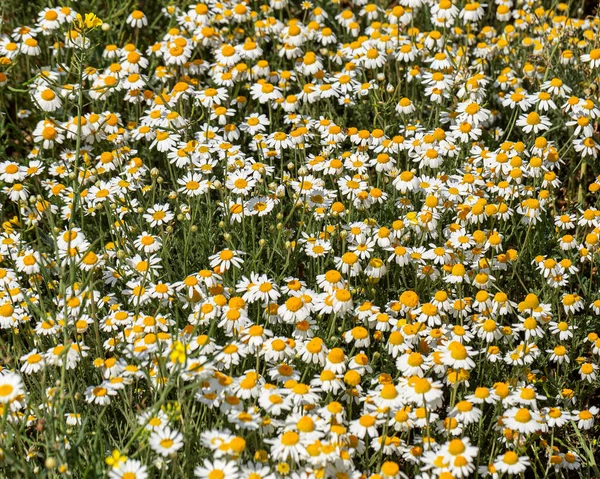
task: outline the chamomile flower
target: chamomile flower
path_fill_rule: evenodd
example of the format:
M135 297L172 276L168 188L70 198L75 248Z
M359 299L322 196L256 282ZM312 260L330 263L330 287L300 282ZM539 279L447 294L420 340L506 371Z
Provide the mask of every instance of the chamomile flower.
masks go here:
M24 386L21 378L18 374L14 373L6 373L4 374L0 374L0 403L6 404L11 402L16 399L25 392Z
M523 473L530 464L529 458L526 456L520 456L513 451L508 451L503 454L498 456L493 464L494 468L500 472L515 475Z
M118 467L113 467L109 474L109 479L148 479L148 474L146 466L141 463L141 461L136 460L127 458L124 462L119 464Z
M140 28L144 27L148 25L148 20L145 14L140 10L133 10L129 15L126 20L127 24L135 28Z
M150 436L149 441L150 447L158 454L164 457L171 456L177 453L177 451L183 447L183 435L175 429L171 429L168 425L164 428L153 431Z

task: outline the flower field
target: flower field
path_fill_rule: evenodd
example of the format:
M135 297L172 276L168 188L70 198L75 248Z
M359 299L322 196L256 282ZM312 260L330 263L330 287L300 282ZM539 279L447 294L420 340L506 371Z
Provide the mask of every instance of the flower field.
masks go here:
M473 0L310 0L139 1L93 0L54 2L3 0L0 13L0 478L80 478L321 479L600 478L600 43L600 20L592 1L495 0L486 4Z

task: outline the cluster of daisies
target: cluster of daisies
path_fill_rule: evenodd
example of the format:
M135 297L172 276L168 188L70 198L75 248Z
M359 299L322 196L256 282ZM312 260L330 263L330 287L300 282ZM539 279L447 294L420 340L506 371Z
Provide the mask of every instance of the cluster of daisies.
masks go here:
M600 67L599 18L576 15L572 4L498 0L493 5L449 0L401 0L388 6L364 2L225 1L129 11L107 21L65 6L46 7L27 25L0 23L0 126L8 141L0 160L2 230L0 237L0 468L8 475L27 472L132 479L193 476L203 479L447 479L473 477L590 477L598 473L600 365L600 298L597 268L600 251L599 173L595 164L600 148L597 80Z

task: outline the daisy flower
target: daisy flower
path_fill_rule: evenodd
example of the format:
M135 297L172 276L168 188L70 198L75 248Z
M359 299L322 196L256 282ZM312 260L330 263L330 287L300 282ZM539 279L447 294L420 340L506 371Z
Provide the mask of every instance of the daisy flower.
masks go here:
M164 457L171 456L177 453L177 451L183 447L183 435L175 429L171 429L168 425L164 428L153 431L149 439L149 444L153 451Z
M498 456L493 464L494 468L499 472L514 475L520 474L527 470L527 468L530 464L529 458L526 456L520 456L513 451L507 451L502 455Z
M114 467L110 470L109 475L109 479L148 479L148 474L146 466L139 461L134 459L127 459L123 462L118 464L118 467Z
M24 385L21 378L18 374L7 372L9 373L0 374L0 403L9 403L16 399L21 395L25 393Z
M140 10L133 10L129 15L126 20L127 24L134 28L141 28L148 25L148 20L145 14Z

